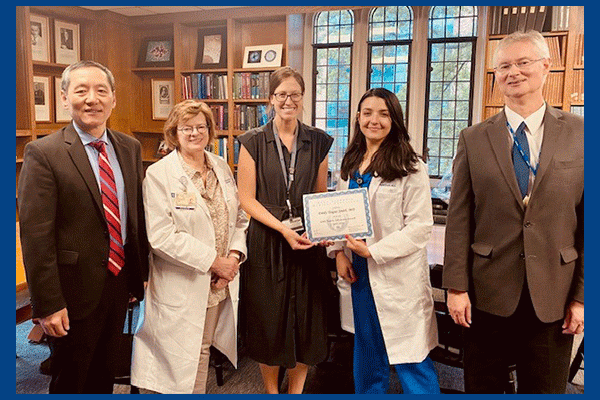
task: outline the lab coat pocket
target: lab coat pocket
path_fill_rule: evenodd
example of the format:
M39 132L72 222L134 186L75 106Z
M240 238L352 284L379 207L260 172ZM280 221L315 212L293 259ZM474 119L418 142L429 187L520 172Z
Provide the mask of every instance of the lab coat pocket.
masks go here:
M182 267L171 264L163 260L158 257L154 257L149 284L149 288L152 293L152 297L159 303L166 305L175 307L182 306L188 298L189 294L189 290L195 271Z

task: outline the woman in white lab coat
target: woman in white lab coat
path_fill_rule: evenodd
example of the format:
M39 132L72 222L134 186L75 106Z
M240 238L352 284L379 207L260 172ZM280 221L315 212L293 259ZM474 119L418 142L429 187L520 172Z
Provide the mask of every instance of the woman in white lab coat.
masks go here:
M426 249L433 223L429 179L425 164L420 160L410 144L399 101L393 93L383 88L375 88L366 92L360 100L355 125L355 134L342 161L341 178L337 190L368 187L374 237L362 241L346 235L346 243L338 243L328 249L328 255L336 258L341 304L342 327L355 334L354 357L354 380L356 394L371 393L385 394L389 386L389 365L395 366L404 393L440 393L436 371L428 354L437 344L437 327L435 318Z
M197 100L185 100L173 108L164 126L165 141L175 150L148 168L143 186L145 211L149 243L151 248L150 272L146 294L144 322L134 339L131 384L157 393L205 393L211 344L227 356L233 365L237 366L237 317L239 282L238 276L239 264L245 259L247 218L239 206L236 184L228 164L221 158L204 149L215 138L215 126L211 110L206 104Z

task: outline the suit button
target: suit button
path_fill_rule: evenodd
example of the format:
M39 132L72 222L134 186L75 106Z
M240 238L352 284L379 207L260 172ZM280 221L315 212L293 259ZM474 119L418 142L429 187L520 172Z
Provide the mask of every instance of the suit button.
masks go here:
M524 253L520 253L519 256L522 260L523 259L525 258L525 254Z
M532 225L530 221L526 221L528 222L525 222L524 227L527 228L531 227L531 225Z

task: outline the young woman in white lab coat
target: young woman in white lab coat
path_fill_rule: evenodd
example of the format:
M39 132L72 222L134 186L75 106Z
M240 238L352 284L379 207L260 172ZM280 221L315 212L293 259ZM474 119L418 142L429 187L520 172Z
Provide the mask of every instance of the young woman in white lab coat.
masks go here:
M160 393L205 393L211 344L226 355L233 365L237 366L237 320L239 281L239 264L246 256L246 231L248 220L239 205L236 184L228 164L221 158L205 150L207 143L215 137L215 126L211 110L206 104L197 100L185 100L174 107L165 125L165 141L176 149L148 168L143 185L143 193L148 237L151 250L150 272L146 294L144 322L134 339L131 383L141 388Z
M368 188L374 237L365 241L346 236L346 243L338 243L328 249L328 254L336 259L338 285L341 295L342 328L355 333L354 358L354 380L356 394L373 393L385 394L389 386L389 365L395 366L404 393L440 394L436 370L428 354L437 344L437 327L435 318L426 249L433 223L429 179L425 164L420 160L410 144L399 101L393 93L383 88L375 88L366 92L360 100L355 125L355 134L342 161L341 178L337 190L343 190L364 187Z

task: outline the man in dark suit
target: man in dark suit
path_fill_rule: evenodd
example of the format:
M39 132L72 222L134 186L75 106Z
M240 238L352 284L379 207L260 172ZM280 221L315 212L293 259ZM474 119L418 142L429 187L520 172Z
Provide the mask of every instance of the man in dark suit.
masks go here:
M584 118L553 108L544 101L542 90L550 69L549 50L543 37L535 31L513 33L499 42L494 58L495 78L504 95L505 107L502 112L461 132L454 164L446 233L443 285L449 290L448 307L453 320L464 327L465 342L464 357L465 388L468 393L502 393L507 381L509 364L516 363L518 393L565 393L574 334L583 332L584 322L584 195Z
M118 348L130 296L142 300L148 272L148 249L141 188L143 173L140 143L134 138L106 128L107 121L116 104L113 74L105 67L93 61L81 61L66 68L62 76L61 99L71 115L72 123L56 132L26 145L19 183L18 200L22 249L35 322L40 324L53 343L52 377L49 393L113 393L115 359L122 355L123 349Z

